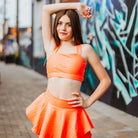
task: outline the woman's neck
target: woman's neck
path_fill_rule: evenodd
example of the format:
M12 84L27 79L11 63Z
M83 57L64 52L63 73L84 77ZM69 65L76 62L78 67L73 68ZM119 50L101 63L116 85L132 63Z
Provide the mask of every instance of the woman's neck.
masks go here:
M72 41L61 41L60 44L61 48L63 46L74 46L74 42Z

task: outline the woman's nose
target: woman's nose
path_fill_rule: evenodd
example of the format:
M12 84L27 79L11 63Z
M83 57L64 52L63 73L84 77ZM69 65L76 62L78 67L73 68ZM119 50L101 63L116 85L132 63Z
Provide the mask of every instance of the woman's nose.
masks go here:
M63 30L67 29L66 28L65 24L62 24L61 29Z

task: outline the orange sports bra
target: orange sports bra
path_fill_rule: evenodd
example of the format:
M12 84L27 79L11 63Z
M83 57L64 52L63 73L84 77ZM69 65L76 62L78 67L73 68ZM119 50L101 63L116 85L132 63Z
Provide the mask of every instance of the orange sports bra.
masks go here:
M56 46L53 51L51 55L49 57L47 61L47 74L48 78L55 77L67 78L80 81L82 82L84 78L85 69L86 67L86 63L82 56L81 55L81 45L77 45L77 53L68 53L70 54L57 53L57 52L59 48L59 46Z

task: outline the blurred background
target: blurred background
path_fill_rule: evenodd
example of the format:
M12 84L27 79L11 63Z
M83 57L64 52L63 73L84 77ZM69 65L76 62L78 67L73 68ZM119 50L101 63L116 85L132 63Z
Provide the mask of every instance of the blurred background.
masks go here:
M7 64L13 63L36 71L45 76L47 76L46 71L46 58L45 53L43 47L42 32L41 27L41 13L43 4L66 2L81 2L88 5L88 6L92 7L92 18L87 20L80 17L82 26L83 34L83 39L84 43L89 43L93 47L99 58L101 62L110 76L112 80L112 85L108 90L100 99L101 101L126 112L133 115L138 117L138 0L1 0L0 3L0 62L4 62ZM95 74L88 64L86 71L85 78L81 90L90 95L94 90L97 86L99 82Z

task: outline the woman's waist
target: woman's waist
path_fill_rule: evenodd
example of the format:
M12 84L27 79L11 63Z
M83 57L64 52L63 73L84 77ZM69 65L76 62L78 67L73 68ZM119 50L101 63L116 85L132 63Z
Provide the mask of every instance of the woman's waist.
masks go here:
M69 89L70 87L71 91L73 89L78 90L76 89L80 89L82 82L75 80L66 78L52 77L53 78L49 78L48 81L48 85L51 87L56 87L57 90L58 88L62 89L60 88L64 89L68 88Z
M60 98L54 95L52 94L54 93L52 93L47 89L45 93L44 94L45 97L47 102L50 103L50 104L56 106L54 107L66 108L75 109L78 107L74 108L76 107L73 108L71 104L67 103L70 102L66 99Z
M80 89L73 89L61 88L51 87L47 87L47 90L49 90L51 94L55 96L56 97L57 97L61 99L66 99L64 100L72 98L75 96L71 93L76 92L80 92Z
M68 99L73 97L72 93L75 92L80 92L81 84L82 83L71 83L70 81L62 80L62 82L59 78L59 80L48 80L48 84L47 89L55 96L62 99Z

